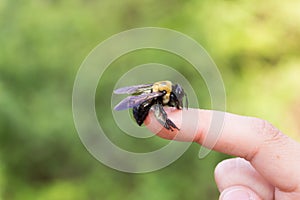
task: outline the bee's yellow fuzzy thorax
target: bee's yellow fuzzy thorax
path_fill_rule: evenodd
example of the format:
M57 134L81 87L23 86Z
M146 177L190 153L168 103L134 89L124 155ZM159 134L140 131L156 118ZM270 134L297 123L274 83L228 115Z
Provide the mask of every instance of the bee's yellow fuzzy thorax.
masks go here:
M154 83L152 87L153 92L161 92L166 91L166 93L163 97L163 103L166 104L169 102L170 93L172 92L172 83L169 81L160 81L155 83Z

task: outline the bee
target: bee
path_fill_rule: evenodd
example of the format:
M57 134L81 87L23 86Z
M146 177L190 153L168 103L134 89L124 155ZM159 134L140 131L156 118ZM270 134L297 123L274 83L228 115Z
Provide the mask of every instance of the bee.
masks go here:
M188 101L187 96L182 87L178 84L174 84L170 81L166 80L167 81L162 81L156 82L152 84L146 84L130 86L121 88L114 90L114 94L128 94L132 95L124 99L118 104L113 108L118 111L132 108L133 116L140 127L146 118L150 110L152 107L154 115L160 124L164 126L167 129L172 131L175 129L180 130L168 117L163 107L164 106L176 107L178 109L183 109L183 99L185 96L185 104L186 110L188 107Z

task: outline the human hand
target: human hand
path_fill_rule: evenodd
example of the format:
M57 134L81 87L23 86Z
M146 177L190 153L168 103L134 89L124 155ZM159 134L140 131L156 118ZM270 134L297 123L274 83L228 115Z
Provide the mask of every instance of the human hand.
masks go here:
M257 118L241 116L227 113L223 113L224 117L223 127L219 137L212 149L224 153L240 157L223 161L216 166L215 173L215 179L220 192L220 199L224 200L235 199L249 199L253 200L264 199L264 200L275 199L281 200L288 199L300 199L300 144L285 135L266 121ZM209 137L209 128L213 113L218 111L201 110L197 109L179 110L171 108L167 108L168 117L177 125L180 127L182 116L190 116L194 120L198 120L196 134L191 134L195 128L191 126L182 126L179 134L177 130L170 131L162 127L150 111L145 121L146 126L160 137L168 139L175 139L181 141L193 141L205 146L204 138Z

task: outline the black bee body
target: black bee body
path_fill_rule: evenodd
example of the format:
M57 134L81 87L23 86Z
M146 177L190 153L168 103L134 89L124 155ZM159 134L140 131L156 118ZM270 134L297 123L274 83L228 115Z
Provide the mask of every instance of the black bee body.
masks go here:
M169 81L161 81L153 84L149 84L132 86L121 88L114 91L117 94L133 94L121 101L115 108L115 110L121 110L129 108L133 108L133 115L138 125L142 125L150 110L152 108L155 116L159 123L161 123L166 129L171 130L175 129L180 130L172 121L167 118L167 113L164 111L163 106L175 107L178 109L182 109L183 105L183 97L186 96L186 109L188 104L186 95L182 87L178 84L173 84Z
M155 100L150 100L150 102L144 102L137 106L133 107L133 115L138 125L141 126L143 123L149 112L149 111L154 103Z

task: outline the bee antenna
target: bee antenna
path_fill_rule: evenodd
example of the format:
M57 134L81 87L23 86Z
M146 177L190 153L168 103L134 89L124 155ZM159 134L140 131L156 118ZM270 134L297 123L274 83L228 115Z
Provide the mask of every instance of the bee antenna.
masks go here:
M186 93L184 93L185 99L185 106L187 110L188 108L188 98Z

